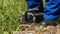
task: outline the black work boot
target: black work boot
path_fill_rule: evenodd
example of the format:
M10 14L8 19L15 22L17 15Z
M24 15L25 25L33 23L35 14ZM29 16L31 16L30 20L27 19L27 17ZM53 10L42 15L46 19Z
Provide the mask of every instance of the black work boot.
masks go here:
M27 14L27 16L28 16L31 18L27 20L30 20L28 22L32 23L30 22L32 22L36 24L39 24L43 19L43 12L42 12L38 10L31 10L33 11L29 11ZM30 14L30 16L29 16L29 12Z
M41 20L43 19L39 17L42 17L42 12L41 12L38 10L32 10L30 11L26 11L23 17L24 17L23 20L28 24L35 23L33 22L40 23L40 19Z
M27 24L28 23L29 25L32 21L33 23L33 18L32 13L31 13L27 11L25 13L20 15L21 20L20 18L21 24Z
M43 26L41 27L51 26L49 25L56 26L57 25L55 21L56 20L43 20L41 24Z

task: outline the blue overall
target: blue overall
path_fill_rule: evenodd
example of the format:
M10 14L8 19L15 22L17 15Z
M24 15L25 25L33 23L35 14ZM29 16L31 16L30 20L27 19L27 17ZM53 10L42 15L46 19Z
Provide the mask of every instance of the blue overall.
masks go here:
M55 19L59 16L60 12L60 0L46 0L45 6L46 4L46 9L43 13L43 18L46 19L51 19L51 20ZM42 5L42 3L43 5L42 0L26 0L27 4L27 10L30 10L35 8L38 9L44 7Z

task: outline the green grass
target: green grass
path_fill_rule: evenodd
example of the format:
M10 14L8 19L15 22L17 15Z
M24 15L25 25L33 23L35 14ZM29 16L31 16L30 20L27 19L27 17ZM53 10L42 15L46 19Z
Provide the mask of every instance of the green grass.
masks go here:
M25 7L26 9L26 4L25 0L0 0L0 34L4 34L2 33L6 31L10 33L8 34L13 34L10 32L16 31L17 28L20 23L20 19L19 21L20 15L21 13L26 10ZM57 21L59 22L58 19Z
M0 0L0 34L3 34L4 31L7 31L11 34L12 31L15 31L20 23L19 19L20 17L20 12L21 14L24 10L25 12L26 5L24 4L26 4L24 0Z

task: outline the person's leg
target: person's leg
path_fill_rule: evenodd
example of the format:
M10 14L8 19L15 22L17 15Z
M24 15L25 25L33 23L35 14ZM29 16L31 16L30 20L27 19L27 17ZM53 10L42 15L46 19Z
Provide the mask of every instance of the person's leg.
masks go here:
M52 20L57 18L60 12L60 0L46 0L46 12L45 10L43 16L44 14L44 19L51 19Z
M59 16L60 13L60 0L46 0L46 10L44 11L43 18L44 18L44 20L48 20L50 23L53 23L53 21L52 20L54 20L57 19L57 17ZM45 23L43 23L44 25ZM49 20L51 20L49 21ZM51 21L51 22L50 21ZM53 25L53 24L52 25Z
M40 22L36 20L39 20L39 18L38 18L39 16L35 16L34 14L37 14L43 12L43 4L42 4L42 0L26 0L27 3L27 11L26 10L25 17L26 19L25 19L28 23L31 23L34 19L33 18L34 18L34 16L35 16L35 18L37 19L35 20L36 22ZM33 14L33 15L32 15ZM34 15L34 16L33 15Z
M42 7L43 3L42 5L42 0L26 0L27 4L27 9L28 11L35 10L40 10L38 9L42 10L43 6Z

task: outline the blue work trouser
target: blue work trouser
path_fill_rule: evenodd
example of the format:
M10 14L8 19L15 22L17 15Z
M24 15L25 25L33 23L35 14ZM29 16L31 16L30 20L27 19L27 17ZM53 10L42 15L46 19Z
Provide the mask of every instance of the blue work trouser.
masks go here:
M45 6L46 4L46 10L44 11L43 18L46 19L52 19L52 20L57 18L59 16L60 12L60 0L46 0ZM35 8L39 10L40 9L43 7L42 4L42 0L26 0L27 4L27 10L30 10Z

